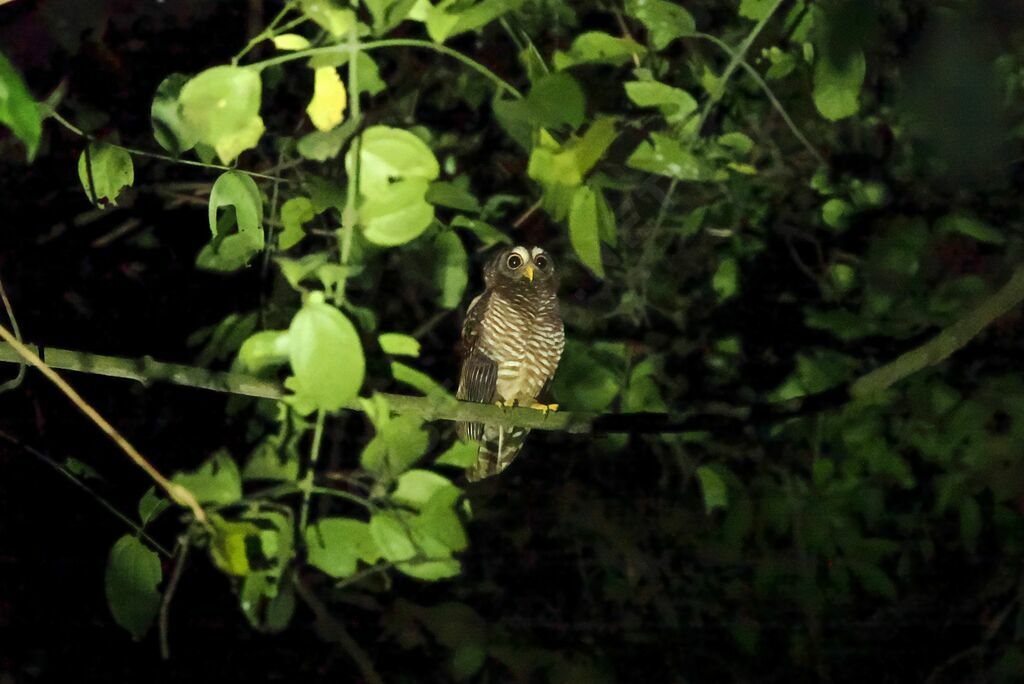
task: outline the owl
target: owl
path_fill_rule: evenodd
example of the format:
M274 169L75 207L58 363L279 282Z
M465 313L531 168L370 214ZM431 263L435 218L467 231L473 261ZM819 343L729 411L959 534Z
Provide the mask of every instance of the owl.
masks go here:
M564 348L564 328L559 309L554 261L542 248L518 246L498 252L484 269L485 290L470 303L462 331L461 344L462 360L457 399L510 406L526 406L543 410L555 410L558 406L537 403L554 375ZM457 428L459 437L479 442L477 461L465 471L469 481L476 481L503 471L519 453L529 429L517 427L508 428L484 423L460 423Z

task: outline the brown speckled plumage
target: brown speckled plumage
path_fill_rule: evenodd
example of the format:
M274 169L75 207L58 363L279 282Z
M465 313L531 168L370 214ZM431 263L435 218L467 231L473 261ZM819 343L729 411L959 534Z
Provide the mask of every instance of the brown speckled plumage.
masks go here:
M470 304L463 327L461 344L463 361L457 397L463 400L491 403L513 401L526 406L537 403L554 375L564 347L564 331L557 298L557 280L553 261L542 249L519 246L501 251L490 261L485 270L486 290ZM478 461L467 470L467 479L475 481L501 472L517 455L529 430L521 428L505 428L477 423L460 423L458 429L461 438L479 441Z

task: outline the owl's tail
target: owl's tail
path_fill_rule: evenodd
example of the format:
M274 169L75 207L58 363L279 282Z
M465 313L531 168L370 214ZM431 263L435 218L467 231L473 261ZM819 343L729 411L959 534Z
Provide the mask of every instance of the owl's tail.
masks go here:
M466 470L467 481L475 482L502 472L516 457L524 445L529 429L520 427L505 427L486 424L470 424L469 435L480 442L476 462Z

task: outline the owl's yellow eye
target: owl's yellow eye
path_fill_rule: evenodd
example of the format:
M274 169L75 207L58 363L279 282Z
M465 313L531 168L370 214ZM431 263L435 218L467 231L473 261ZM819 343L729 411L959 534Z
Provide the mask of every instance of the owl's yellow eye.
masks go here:
M518 254L513 254L508 257L507 262L508 267L513 270L517 269L522 266L523 262L522 258Z

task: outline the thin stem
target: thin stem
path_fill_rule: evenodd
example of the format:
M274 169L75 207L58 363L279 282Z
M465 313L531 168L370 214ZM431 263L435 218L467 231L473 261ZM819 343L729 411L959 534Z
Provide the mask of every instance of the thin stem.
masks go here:
M385 39L358 44L358 49L366 51L389 47L411 47L428 49L453 58L489 79L501 89L509 93L517 99L522 99L522 94L513 86L486 67L454 49L425 40L413 39ZM348 44L333 45L313 48L280 55L247 65L251 68L260 69L292 61L304 59L315 55L336 53L348 50Z
M0 439L3 439L56 470L78 487L88 494L104 508L132 529L134 533L144 539L166 557L171 557L171 552L151 536L137 523L119 510L111 503L88 485L79 477L49 456L3 431L0 431Z
M105 142L105 144L133 155L165 161L177 164L222 171L234 171L260 179L288 183L288 179L277 176L244 170L239 168L178 158L167 155L142 150L113 143ZM49 113L52 118L68 130L91 141L96 138L74 125L52 109Z
M347 180L346 197L346 205L343 212L339 251L339 260L342 267L348 266L355 229L359 222L359 194L361 158L361 135L355 137L350 146L353 156L353 172ZM356 58L358 51L358 36L355 26L350 31L347 47L349 54L348 68L349 88L351 95L351 107L350 116L358 122L361 115L361 107ZM334 301L338 306L345 300L347 281L347 269L343 269L342 275L336 286Z
M191 545L191 534L184 534L179 539L177 556L173 571L165 591L161 604L159 616L159 626L161 653L162 660L170 659L169 634L169 614L171 602L174 596L185 566Z
M125 438L62 378L33 352L24 345L4 326L0 324L0 336L24 359L37 368L52 382L84 413L126 453L132 461L144 471L178 504L190 508L197 521L208 526L208 521L204 511L192 493L186 488L172 482L165 477L141 455L135 447Z
M21 331L4 286L2 279L0 279L0 295L14 334L18 341L22 341ZM16 376L0 385L0 394L7 391L18 387L24 379L26 367L26 363L20 363Z
M259 43L274 36L277 25L292 8L293 3L289 1L262 31L255 36L232 58L231 63L234 67L238 64L239 60L255 47Z
M703 107L695 132L698 137L715 104L723 97L726 85L735 71L745 60L747 52L770 20L785 0L776 0L773 4L758 22L733 54L726 68L719 78L715 91Z
M744 59L739 59L740 64L762 90L794 135L821 165L827 165L826 160L801 131L760 73ZM720 48L731 58L736 58L736 53L730 46L720 39L710 34L696 33L692 37L708 41Z
M301 486L303 494L299 526L300 534L306 529L311 499L314 488L313 484L315 472L315 467L319 457L326 414L324 410L319 410L317 416L309 461L306 474Z

